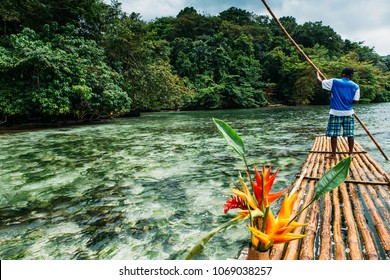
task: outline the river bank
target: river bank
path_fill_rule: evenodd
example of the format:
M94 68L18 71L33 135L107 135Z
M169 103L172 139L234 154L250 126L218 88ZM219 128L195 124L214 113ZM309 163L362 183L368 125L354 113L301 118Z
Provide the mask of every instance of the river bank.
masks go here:
M139 111L119 116L103 116L98 118L84 119L79 120L72 117L63 117L41 118L15 118L5 119L0 125L0 134L9 134L25 132L48 129L62 128L74 126L91 125L106 123L116 119L127 118L131 118L140 117L141 113Z
M99 118L88 119L84 119L80 120L70 116L64 117L40 118L11 118L5 119L0 122L0 134L9 134L33 131L37 130L50 129L61 128L73 126L88 125L92 125L106 123L117 119L132 118L141 117L141 114L158 113L186 112L191 112L193 111L181 110L164 110L156 112L142 112L136 111L132 112L125 115L111 116L103 116ZM288 107L290 106L282 104L276 103L263 108L275 108ZM214 110L208 110L211 112Z

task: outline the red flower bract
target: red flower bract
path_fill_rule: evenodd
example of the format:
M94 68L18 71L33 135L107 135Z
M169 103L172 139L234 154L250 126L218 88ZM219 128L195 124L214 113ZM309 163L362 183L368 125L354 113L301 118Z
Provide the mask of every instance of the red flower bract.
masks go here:
M231 196L231 199L226 201L226 202L224 205L224 213L226 213L231 209L235 209L240 208L238 209L246 210L247 208L246 202L244 200L237 196Z
M269 206L272 202L276 200L284 194L289 188L287 188L281 191L274 193L270 193L273 184L278 173L279 169L277 169L275 173L271 176L271 171L272 165L270 165L270 166L266 171L264 165L262 168L262 174L264 178L264 207L265 207ZM255 165L254 170L255 168L255 174L256 182L252 182L253 187L255 195L256 198L258 203L258 206L261 210L262 204L262 182L263 180Z

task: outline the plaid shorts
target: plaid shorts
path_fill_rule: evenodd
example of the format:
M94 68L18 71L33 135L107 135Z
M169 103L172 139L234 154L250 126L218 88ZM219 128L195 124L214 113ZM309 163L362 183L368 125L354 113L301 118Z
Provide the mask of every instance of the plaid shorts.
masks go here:
M326 136L331 137L333 137L340 136L341 132L341 127L343 127L343 136L346 137L353 137L354 135L354 117L353 115L349 116L340 116L330 115L329 117L328 124L326 132Z

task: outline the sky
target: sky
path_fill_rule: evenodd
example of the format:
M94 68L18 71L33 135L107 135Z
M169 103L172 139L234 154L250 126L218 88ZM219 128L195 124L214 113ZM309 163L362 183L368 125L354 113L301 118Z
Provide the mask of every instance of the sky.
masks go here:
M278 18L285 16L293 16L299 25L309 21L314 22L321 21L324 26L330 26L336 32L341 35L343 39L348 39L354 42L364 42L364 45L371 47L380 55L390 55L390 0L352 0L348 1L338 0L267 0L267 3ZM221 12L231 7L239 8L260 15L270 15L263 4L260 0L164 0L160 1L154 0L119 0L122 5L122 10L128 13L136 12L140 14L142 20L149 21L160 17L171 16L176 16L180 11L186 7L194 7L200 14L211 15L217 15ZM111 0L103 0L108 4Z

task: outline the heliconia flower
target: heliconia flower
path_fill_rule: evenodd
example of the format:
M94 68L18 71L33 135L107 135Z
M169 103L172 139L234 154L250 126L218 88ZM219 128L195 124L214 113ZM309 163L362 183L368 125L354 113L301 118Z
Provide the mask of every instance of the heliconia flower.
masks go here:
M267 207L273 202L283 195L289 188L287 188L281 191L274 193L270 193L270 191L277 175L279 171L279 169L277 169L275 173L271 176L271 171L272 165L270 165L270 166L266 171L264 165L262 168L262 172L264 179L264 207ZM255 165L255 174L256 182L252 182L256 199L258 203L258 207L261 208L262 204L262 178Z
M246 202L252 209L256 209L257 207L257 206L253 197L245 183L241 175L239 175L239 179L243 188L243 191L240 191L235 189L231 189L231 193L232 192Z
M263 212L258 208L254 199L243 179L240 174L238 177L241 183L243 191L232 189L230 190L237 196L231 196L232 198L231 200L227 200L224 206L224 212L227 213L231 209L239 208L243 210L238 212L238 216L234 219L243 219L250 215L253 217L263 216ZM249 205L249 210L248 208Z
M269 211L266 222L266 229L264 233L259 229L249 226L250 231L253 233L252 238L252 242L256 249L261 241L262 247L267 249L270 245L283 243L291 241L297 239L305 237L306 235L290 233L295 229L306 225L308 224L301 224L290 220L290 218L297 194L295 193L289 197L286 196L282 204L281 209L277 218L275 218L271 210Z
M224 205L224 213L227 213L229 210L234 209L241 209L245 210L247 209L246 202L241 198L237 196L231 196L231 199L226 201L226 202Z
M297 193L291 194L289 198L287 195L286 195L280 208L279 214L278 215L278 219L289 219L292 213L293 208L297 197Z

